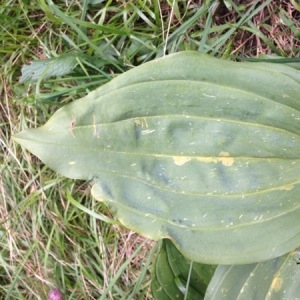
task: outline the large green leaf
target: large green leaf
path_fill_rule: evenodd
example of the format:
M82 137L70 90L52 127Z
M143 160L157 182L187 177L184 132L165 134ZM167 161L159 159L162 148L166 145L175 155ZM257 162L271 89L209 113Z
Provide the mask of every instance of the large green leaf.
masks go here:
M152 267L152 281L151 279L152 294L155 299L161 300L166 299L171 300L176 299L199 300L203 299L208 285L212 277L216 267L211 265L206 265L189 261L178 251L171 241L164 239L161 247Z
M280 300L285 299L289 300L296 299L300 299L300 264L299 266L300 251L297 250L280 257L260 263L247 265L225 266L219 266L216 271L213 278L210 283L205 296L205 300L236 299L242 300L257 299L265 299Z
M184 255L194 261L216 264L242 264L271 259L300 246L300 135L300 73L295 69L281 64L263 63L238 63L216 59L196 52L183 52L147 63L120 76L81 99L58 110L42 128L26 130L16 135L15 139L56 171L70 178L94 179L92 193L97 199L105 201L117 218L125 225L153 239L171 238Z

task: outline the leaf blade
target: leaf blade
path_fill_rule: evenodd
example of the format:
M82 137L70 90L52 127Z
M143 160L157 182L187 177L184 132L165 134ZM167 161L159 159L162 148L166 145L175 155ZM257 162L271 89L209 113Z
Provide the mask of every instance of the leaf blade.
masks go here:
M205 300L220 299L253 299L254 297L258 299L295 299L299 296L300 292L299 282L300 278L300 270L296 260L299 258L299 251L296 250L280 257L267 261L249 265L223 266L219 266L216 271L208 288L205 296Z
M284 254L300 245L299 213L300 205L298 198L300 186L299 170L300 158L300 103L298 99L300 76L297 70L284 65L259 63L236 63L219 60L198 53L186 52L166 57L134 69L120 76L81 99L58 110L43 127L19 133L14 138L55 170L67 177L94 180L95 184L92 190L94 197L105 202L125 226L154 239L169 238L174 239L177 246L189 259L214 264L249 263L268 259Z
M215 269L215 266L208 265L204 265L190 261L183 256L176 248L171 241L164 239L160 250L152 266L152 274L151 285L152 293L155 299L190 299L188 300L197 299L203 299L206 289Z

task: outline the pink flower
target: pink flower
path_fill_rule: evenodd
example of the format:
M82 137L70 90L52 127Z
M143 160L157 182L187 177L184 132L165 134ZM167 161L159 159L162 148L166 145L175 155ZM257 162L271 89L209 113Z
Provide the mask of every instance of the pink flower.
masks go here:
M56 288L50 291L48 297L49 295L49 300L62 300L62 295L60 291L58 291L60 290Z

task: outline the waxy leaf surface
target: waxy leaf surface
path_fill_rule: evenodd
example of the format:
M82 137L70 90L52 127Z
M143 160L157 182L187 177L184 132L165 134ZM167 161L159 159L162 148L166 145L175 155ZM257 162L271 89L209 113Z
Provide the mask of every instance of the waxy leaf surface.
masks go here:
M171 238L185 256L194 261L216 264L243 264L271 259L294 249L300 245L300 74L296 69L281 64L263 63L240 63L221 60L195 52L182 52L137 67L121 75L86 96L58 110L43 127L20 132L13 138L51 167L68 178L94 180L92 193L97 199L105 201L117 218L126 226L152 239Z
M254 264L229 266L218 266L218 267L209 285L204 300L236 299L240 300L257 299L281 300L284 299L299 299L300 291L300 251L298 249L283 256L270 260Z

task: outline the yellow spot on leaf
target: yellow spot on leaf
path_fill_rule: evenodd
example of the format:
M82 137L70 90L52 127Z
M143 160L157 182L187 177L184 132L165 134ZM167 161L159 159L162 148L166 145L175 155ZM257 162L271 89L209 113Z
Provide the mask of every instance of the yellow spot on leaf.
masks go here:
M135 117L134 122L137 126L139 126L143 128L148 128L147 120L144 118L136 118Z
M230 154L227 152L221 151L219 154L220 157L230 157Z
M173 159L175 164L179 166L180 166L191 160L191 157L178 156L174 156Z
M289 191L293 189L294 189L294 185L290 184L286 185L284 185L279 188L280 190L284 190Z
M218 162L218 158L212 157L201 157L197 158L198 161L206 163L216 163Z
M196 158L197 160L198 161L206 163L216 163L220 162L225 166L231 166L234 162L234 158L229 156L231 155L227 152L221 152L218 157L198 157ZM179 166L181 166L190 161L194 158L193 157L181 156L174 156L173 159L175 164Z
M231 155L227 152L220 152L219 157L204 157L198 158L199 161L209 163L216 163L220 162L225 166L231 166L234 162L234 158L229 156Z
M77 162L75 161L71 161L67 163L70 165L73 165Z
M227 152L222 152L224 151L220 152L218 161L223 162L221 163L225 166L231 166L234 162L234 158L229 156L231 155Z
M282 287L283 279L279 277L275 277L272 282L271 287L275 292L278 292Z

